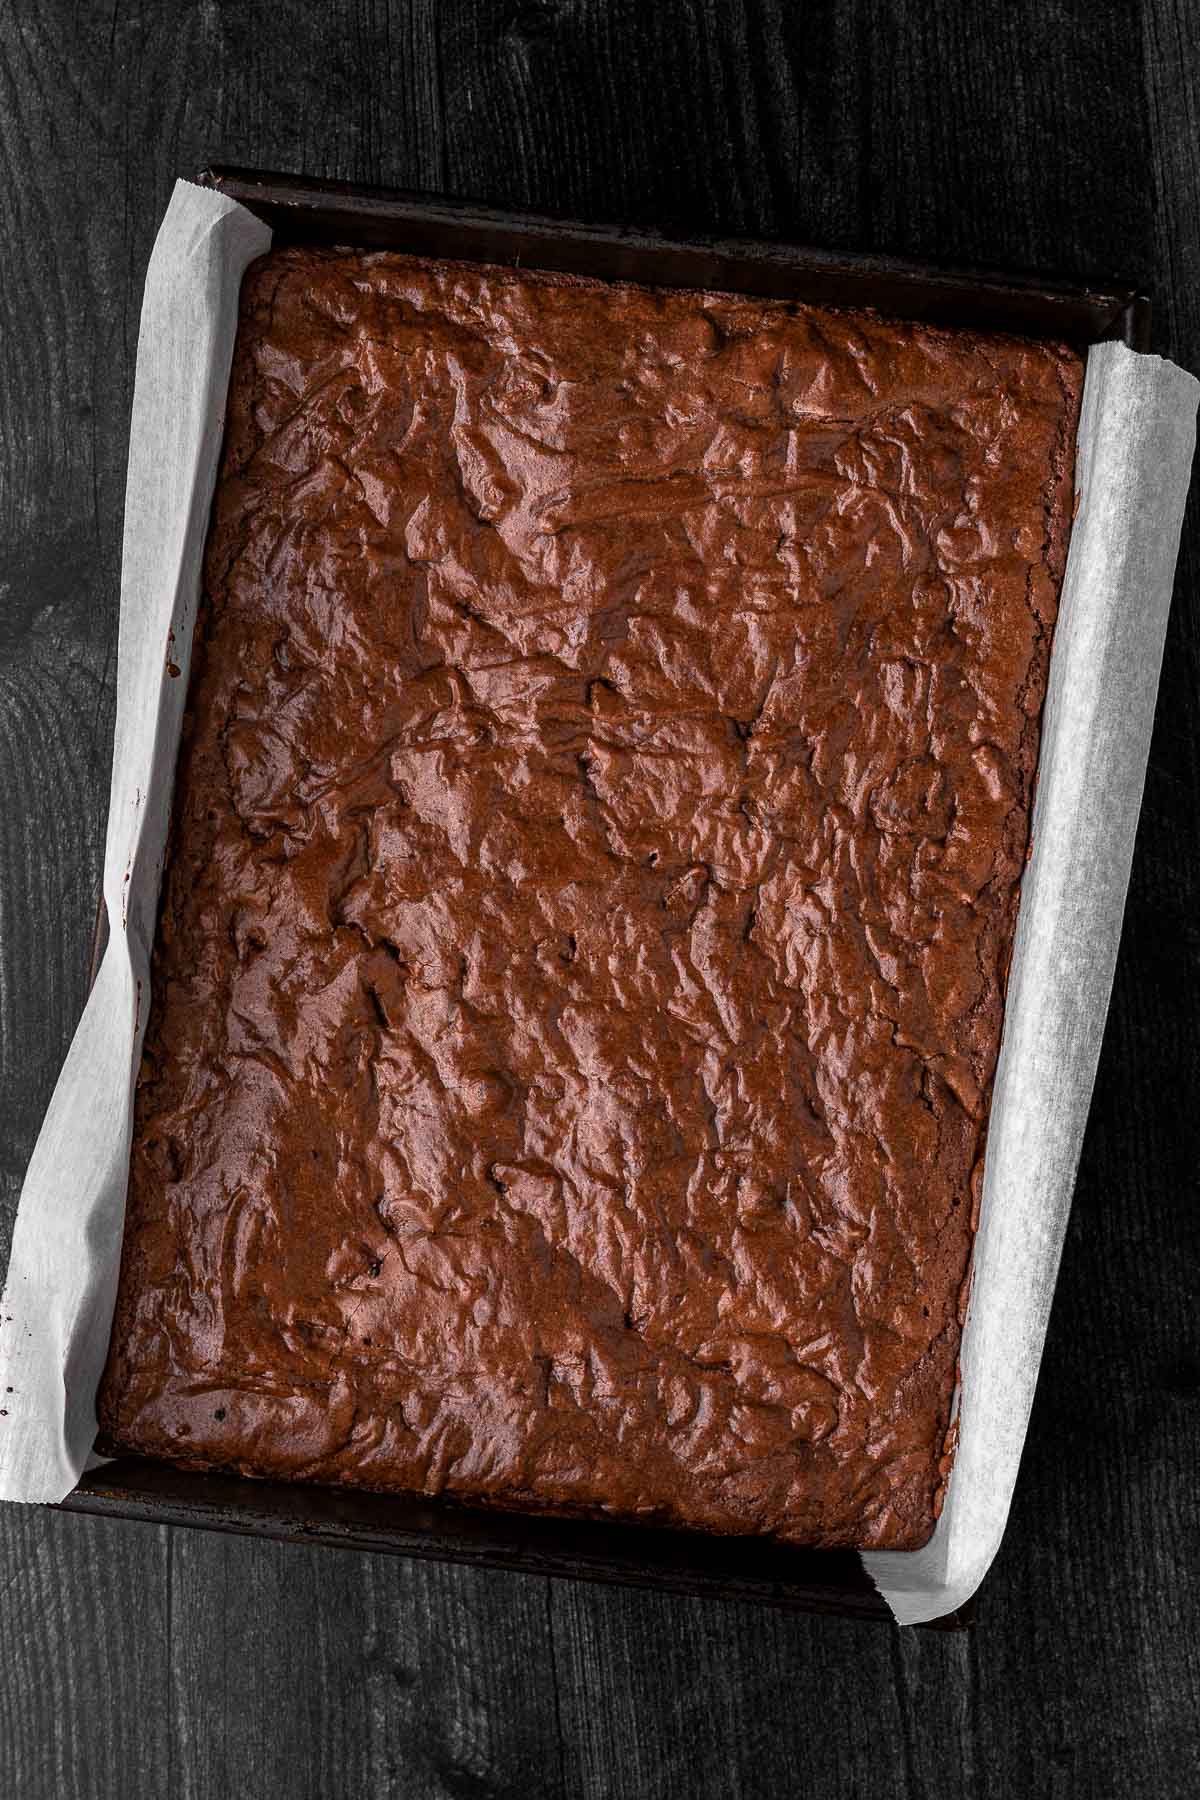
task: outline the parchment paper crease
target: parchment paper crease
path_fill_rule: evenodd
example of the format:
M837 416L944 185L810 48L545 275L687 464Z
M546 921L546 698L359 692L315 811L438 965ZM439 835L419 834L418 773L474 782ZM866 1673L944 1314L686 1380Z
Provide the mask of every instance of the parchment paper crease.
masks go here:
M1080 494L1053 654L1034 823L1034 854L1024 885L989 1140L971 1299L963 1341L958 1451L942 1516L932 1542L919 1553L871 1553L862 1560L902 1623L951 1612L974 1591L999 1545L1024 1440L1115 963L1191 457L1200 384L1171 364L1109 344L1089 354L1076 479ZM205 533L217 462L242 271L271 241L268 229L224 196L178 183L148 269L139 342L124 533L116 735L104 878L110 941L30 1162L18 1212L0 1330L0 1499L59 1501L89 1464L96 1430L94 1398L106 1353L119 1265L134 1086L148 1004L148 970Z

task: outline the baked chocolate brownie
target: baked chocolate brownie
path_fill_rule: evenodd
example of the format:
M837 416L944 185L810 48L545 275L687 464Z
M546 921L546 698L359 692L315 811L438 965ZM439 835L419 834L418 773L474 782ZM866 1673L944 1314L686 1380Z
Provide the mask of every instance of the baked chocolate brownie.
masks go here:
M1081 361L1064 347L726 295L662 292L376 254L285 248L248 272L206 568L137 1107L122 1282L100 1418L110 1444L199 1466L762 1534L809 1545L910 1548L928 1538L939 1506L966 1276L1030 809L1049 650L1069 529Z

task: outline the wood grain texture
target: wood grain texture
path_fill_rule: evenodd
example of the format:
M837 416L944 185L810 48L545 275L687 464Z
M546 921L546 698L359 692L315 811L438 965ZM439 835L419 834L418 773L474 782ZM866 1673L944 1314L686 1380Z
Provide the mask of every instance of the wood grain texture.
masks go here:
M742 231L1085 277L1134 276L1156 293L1158 346L1200 369L1200 16L1189 0L925 0L324 0L13 0L0 14L0 1126L0 1265L22 1172L82 998L108 783L122 482L141 278L172 178L215 158L691 230ZM1200 1789L1198 1175L1200 1153L1200 515L1193 504L1186 531L1123 951L1046 1359L1009 1534L971 1636L946 1638L813 1618L9 1509L0 1512L0 1792L24 1800L358 1796L864 1796L1189 1796Z

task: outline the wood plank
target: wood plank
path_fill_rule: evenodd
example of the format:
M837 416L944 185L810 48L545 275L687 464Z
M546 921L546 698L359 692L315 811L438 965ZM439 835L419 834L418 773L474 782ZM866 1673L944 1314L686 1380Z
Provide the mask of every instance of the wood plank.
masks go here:
M169 1791L173 1755L170 1670L164 1651L169 1634L167 1530L102 1523L54 1518L38 1509L7 1506L0 1517L0 1602L4 1647L0 1697L0 1790L18 1800L55 1796L149 1800Z
M172 1536L170 1660L177 1792L186 1800L222 1794L337 1795L407 1793L558 1792L538 1786L543 1768L557 1769L556 1723L545 1689L528 1677L549 1661L544 1583L498 1574L461 1579L458 1571L311 1549L268 1546L180 1531Z

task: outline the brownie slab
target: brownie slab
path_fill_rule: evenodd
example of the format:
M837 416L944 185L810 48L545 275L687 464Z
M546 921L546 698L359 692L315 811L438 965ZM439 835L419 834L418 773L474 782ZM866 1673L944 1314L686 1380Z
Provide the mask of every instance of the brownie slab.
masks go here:
M253 264L246 280L194 658L137 1107L121 1287L100 1411L108 1444L197 1466L745 1532L811 1545L910 1548L928 1539L941 1497L960 1325L1057 600L1069 529L1081 361L1061 347L730 296L662 292L376 254L289 248Z

